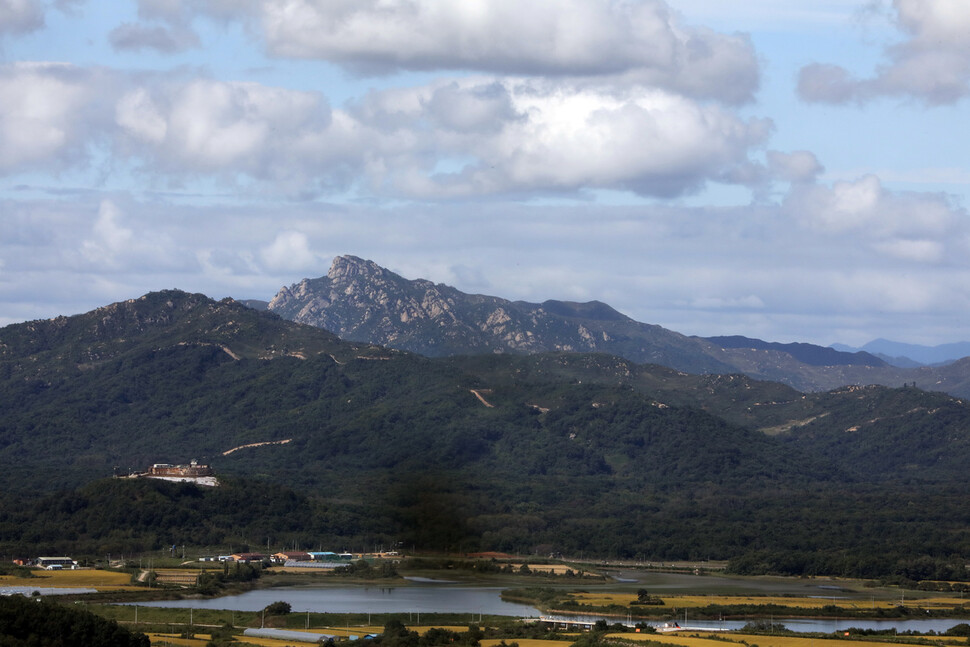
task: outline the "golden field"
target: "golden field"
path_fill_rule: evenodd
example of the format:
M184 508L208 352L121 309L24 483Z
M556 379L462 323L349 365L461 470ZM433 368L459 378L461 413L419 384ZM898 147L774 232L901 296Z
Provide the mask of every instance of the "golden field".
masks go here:
M610 634L609 637L645 641L654 641L678 647L725 647L732 643L741 647L747 644L756 644L760 647L845 647L846 642L838 639L805 638L786 636L730 634L719 633L715 634L706 634L717 638L707 638L702 632L690 632L695 633L700 637L686 636L666 633L662 634ZM871 641L866 640L862 643L867 647L899 647L899 643Z
M152 645L177 645L181 647L204 647L211 637L207 634L196 634L196 637L191 639L181 638L176 634L147 633Z
M504 639L507 644L514 642L518 643L520 647L568 647L569 642L554 640L528 639L515 638ZM480 641L481 647L493 647L501 643L501 639L487 639ZM718 647L724 647L723 645Z
M540 573L550 573L558 575L563 575L570 570L577 573L576 569L564 565L550 564L527 564L530 571ZM509 564L518 571L524 564Z
M901 604L899 599L884 600L840 599L814 597L698 595L666 596L660 595L666 607L677 608L694 608L712 605L774 605L815 609L833 605L847 609L866 609L893 608ZM580 603L601 606L618 605L627 606L638 598L635 594L617 593L573 593L570 597ZM970 601L954 597L927 597L923 598L903 600L906 605L929 609L947 609L962 606Z
M8 586L48 588L93 588L99 591L107 591L118 590L132 587L130 574L123 572L87 569L81 570L34 571L34 578L20 578L13 576L0 576L0 586Z

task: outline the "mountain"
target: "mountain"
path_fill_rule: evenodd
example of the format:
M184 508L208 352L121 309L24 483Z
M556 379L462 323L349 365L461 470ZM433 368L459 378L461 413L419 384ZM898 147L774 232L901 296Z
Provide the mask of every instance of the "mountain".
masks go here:
M327 275L282 288L267 306L269 310L287 319L333 331L343 339L367 342L435 357L488 353L599 352L620 356L637 363L652 363L691 373L741 373L756 379L780 382L802 391L824 391L847 385L879 384L899 387L916 381L920 387L936 389L961 397L970 397L970 375L904 370L866 351L843 352L836 349L800 343L783 344L736 336L693 338L654 325L637 322L599 301L580 303L553 301L534 303L507 300L492 296L466 294L449 286L420 279L408 280L370 261L351 256L336 257Z
M465 294L452 287L423 280L408 280L372 262L351 256L336 257L327 275L282 288L269 304L269 310L289 320L331 330L346 340L365 341L434 357L453 355L506 352L530 353L550 351L603 352L620 355L637 361L659 364L690 372L729 372L732 368L703 351L704 343L654 325L638 323L598 301L584 304L551 300L541 304L508 301L497 297Z
M851 366L884 367L887 363L873 354L862 351L841 352L833 348L804 343L782 343L770 342L739 336L718 336L705 339L723 349L744 349L776 351L788 354L797 361L813 366Z
M695 375L599 353L492 354L431 358L356 342L226 300L166 290L70 317L11 325L0 331L0 501L0 550L18 553L41 544L65 553L73 545L114 552L149 549L196 537L212 543L331 541L405 543L442 550L478 548L531 553L546 545L567 552L633 557L737 559L775 570L796 568L778 555L806 555L801 571L871 574L905 571L911 564L949 565L949 556L970 553L970 490L964 474L970 455L970 406L958 399L913 388L856 387L806 395L787 386L736 375ZM227 490L129 480L96 481L115 472L195 458L209 464L227 484Z
M549 300L542 303L511 301L492 296L466 294L450 286L419 279L410 281L370 261L351 256L336 257L327 275L282 288L269 304L268 309L287 319L333 331L343 339L369 342L433 357L499 352L532 353L553 351L610 353L641 363L653 363L692 373L727 373L741 371L758 378L778 379L778 372L793 376L797 372L789 364L807 363L779 344L768 345L760 341L757 350L776 351L771 355L753 352L746 338L715 338L710 340L682 335L655 325L637 322L600 302L578 303ZM868 354L849 354L814 346L819 357L823 355L835 365L885 366L884 362ZM840 385L799 375L788 382L797 388L813 389ZM804 344L799 355L807 358L809 345Z
M864 351L886 358L888 362L894 365L904 367L911 367L915 364L922 365L940 365L950 363L962 358L970 356L970 342L960 342L931 346L901 343L879 338L872 341L857 349L841 344L832 344L832 348L839 351L852 352Z

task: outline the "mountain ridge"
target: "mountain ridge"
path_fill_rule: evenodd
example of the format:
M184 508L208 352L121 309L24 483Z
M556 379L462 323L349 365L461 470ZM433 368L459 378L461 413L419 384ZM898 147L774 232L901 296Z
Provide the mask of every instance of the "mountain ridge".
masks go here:
M701 342L652 324L639 323L599 302L584 304L552 300L539 304L484 295L464 293L452 287L422 279L408 280L370 261L351 256L336 257L327 275L282 288L269 304L268 309L290 320L331 330L343 339L368 342L434 357L461 354L505 352L605 352L629 357L635 361L660 364L691 372L729 372L732 366L695 349ZM572 321L586 311L594 313L597 318Z
M539 303L512 301L493 296L464 293L453 287L423 279L409 280L369 260L351 256L337 256L325 276L284 286L268 304L268 309L290 320L331 330L343 339L367 342L433 357L487 353L602 352L627 358L634 362L658 364L694 374L742 373L756 379L781 382L802 391L824 391L848 385L880 384L896 388L913 382L961 397L970 397L970 373L962 375L963 364L946 372L934 367L901 368L867 351L844 352L834 348L801 343L781 344L739 336L689 337L654 324L640 323L597 300L584 303L549 300Z
M889 362L901 367L907 367L913 364L936 366L947 364L966 357L970 355L970 342L956 342L930 346L900 342L879 338L869 342L858 348L842 344L832 344L831 347L837 350L848 352L864 351L888 358Z

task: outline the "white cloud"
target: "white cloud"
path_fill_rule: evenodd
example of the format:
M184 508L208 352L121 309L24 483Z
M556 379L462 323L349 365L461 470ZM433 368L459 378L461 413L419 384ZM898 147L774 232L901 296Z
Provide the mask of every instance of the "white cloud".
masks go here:
M966 210L956 206L948 196L942 194L888 191L876 176L869 175L854 181L836 182L832 185L812 184L795 185L785 200L783 209L804 226L827 236L842 236L868 245L876 251L902 260L927 263L938 262L948 256L957 257L964 255Z
M119 126L136 138L156 144L162 143L167 135L168 127L166 119L145 88L138 88L127 93L120 98L116 106L116 120Z
M710 181L745 182L751 165L747 152L761 145L772 129L768 120L742 120L730 111L662 90L633 88L621 93L610 89L526 79L463 80L408 89L373 93L352 113L364 125L383 132L384 161L370 170L378 186L390 185L403 194L430 198L505 193L578 191L587 188L625 189L644 195L672 196L690 192ZM442 118L440 99L445 92L451 105L461 102L472 129L453 128L451 122ZM466 160L460 170L436 173L433 168L440 159ZM443 128L428 130L428 121Z
M262 26L270 53L283 57L324 59L361 71L416 70L472 70L515 75L612 76L705 99L711 98L734 103L751 100L758 85L758 65L751 42L744 36L723 34L684 25L662 0L536 0L527 4L510 0L382 0L319 2L311 0L272 0L261 4Z
M265 265L272 271L295 271L314 270L321 266L321 261L310 249L309 240L306 234L298 231L285 231L278 233L271 244L261 249L260 256Z
M144 276L176 270L187 272L196 272L198 267L182 243L178 243L173 236L159 228L152 227L138 211L139 205L123 198L119 201L111 198L103 198L97 206L97 212L88 232L78 248L79 255L72 252L68 257L76 271L87 272L129 273ZM132 208L136 209L134 216L127 213Z
M765 303L761 298L755 295L749 295L740 297L726 298L719 296L698 297L691 300L691 306L698 309L705 310L760 310L765 308Z
M888 46L884 52L886 63L880 66L871 78L855 79L843 66L813 63L801 69L798 86L799 94L804 100L830 103L861 102L884 96L914 97L932 105L954 103L970 94L970 12L970 5L964 0L893 0L895 25L904 36L904 41Z
M945 246L943 242L936 240L920 240L900 239L875 243L875 248L888 255L906 260L924 263L934 263L942 260L945 252Z
M98 92L100 80L95 74L68 64L24 62L0 66L0 173L13 172L42 165L48 168L61 168L82 161L93 130L99 129L95 112L90 109Z
M322 95L269 87L253 83L226 82L197 79L186 83L174 82L160 83L154 87L140 86L120 96L114 114L124 136L124 152L142 161L145 170L175 177L188 177L198 174L210 174L232 180L241 177L278 183L281 191L315 185L319 178L333 172L327 167L332 151L328 141L332 116Z
M86 261L104 269L118 269L124 267L125 259L137 258L136 247L142 247L137 242L133 230L124 224L124 214L115 202L106 199L101 201L96 218L91 230L92 236L82 242L80 251Z
M44 26L44 5L37 0L0 0L0 37L9 34L20 35L36 31Z
M106 200L101 203L96 223L92 229L97 238L97 245L110 253L119 253L130 248L133 237L133 232L121 224L121 211L113 202Z
M814 154L808 151L798 151L791 153L785 153L777 151L768 151L766 155L770 171L773 176L792 182L812 182L824 169Z
M421 86L375 91L347 109L333 110L321 94L244 82L186 79L177 74L142 76L56 64L16 64L0 68L0 91L12 99L0 106L0 170L15 174L43 164L80 169L92 150L110 149L112 157L104 172L135 170L154 181L197 182L213 179L237 188L279 195L312 196L331 191L367 190L376 196L442 198L506 194L573 193L591 188L625 190L648 196L675 196L696 191L711 181L745 185L756 183L763 171L748 156L764 143L773 128L769 120L740 118L733 110L663 90L638 87L620 91L613 87L529 78L480 78L444 79ZM802 157L789 159L788 166L809 165Z

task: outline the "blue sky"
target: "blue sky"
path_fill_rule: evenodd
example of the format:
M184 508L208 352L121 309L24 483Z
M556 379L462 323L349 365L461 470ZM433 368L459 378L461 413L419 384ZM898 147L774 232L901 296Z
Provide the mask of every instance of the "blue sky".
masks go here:
M751 0L742 4L710 0L466 0L253 0L142 0L133 2L0 0L0 324L77 313L154 290L176 288L222 297L270 299L281 286L325 274L334 255L361 255L404 275L513 299L603 300L634 318L693 335L741 334L777 341L861 344L878 337L929 345L966 339L970 303L969 136L965 126L970 88L970 4L962 0Z

